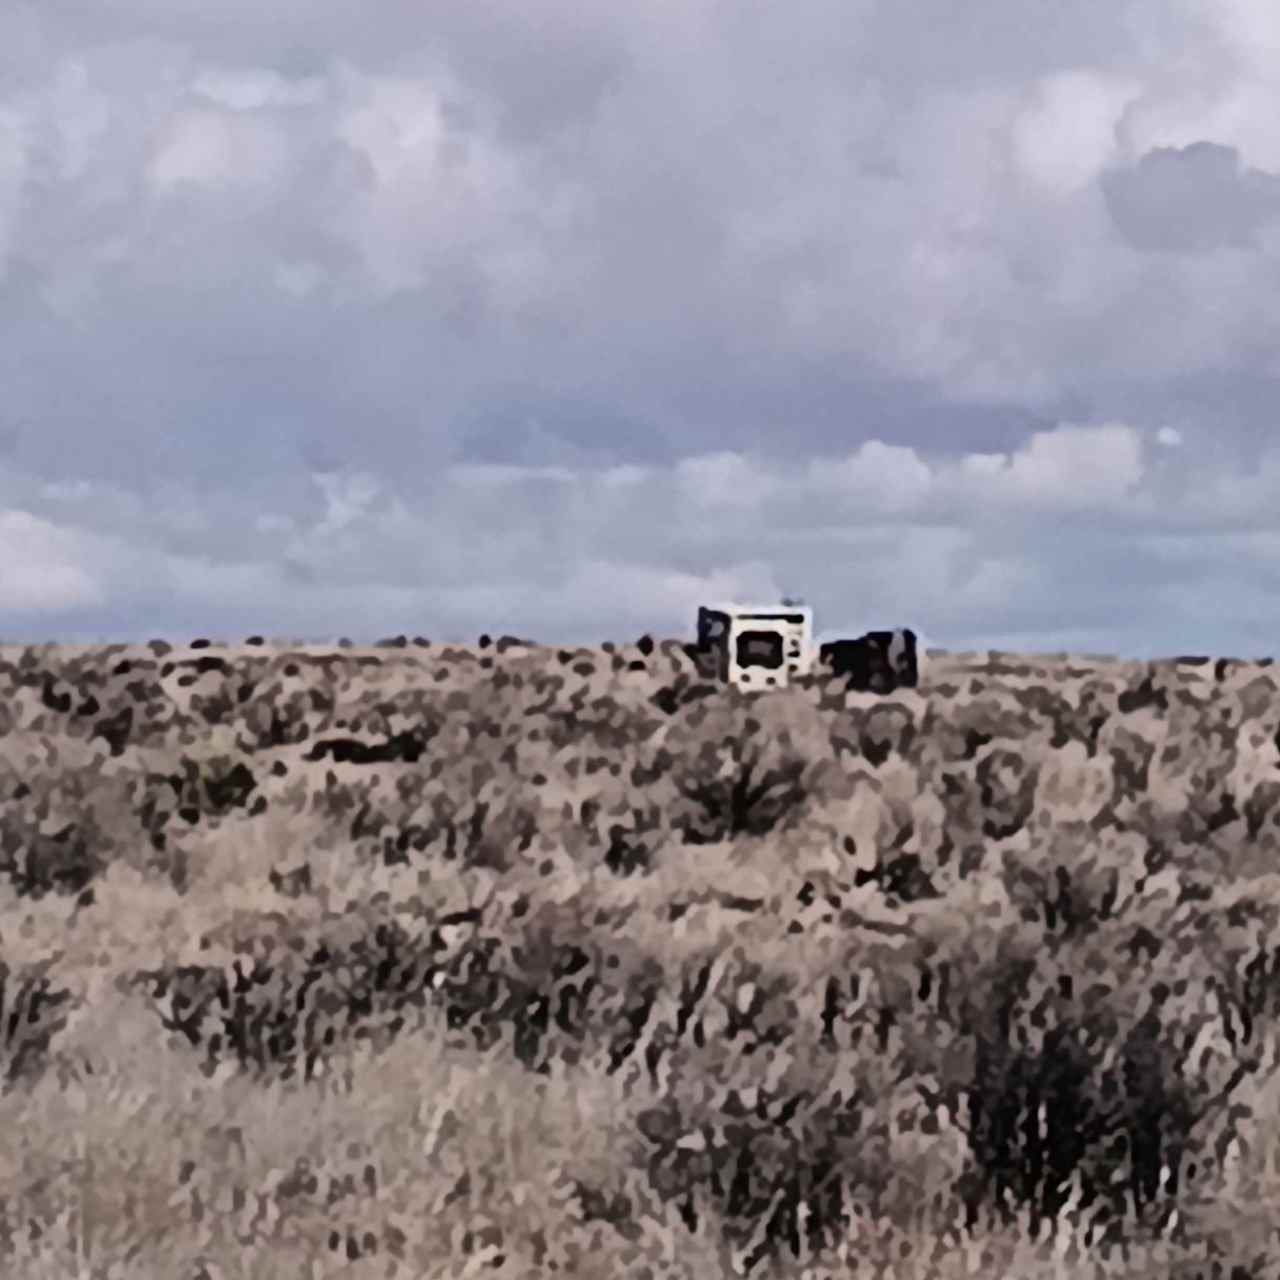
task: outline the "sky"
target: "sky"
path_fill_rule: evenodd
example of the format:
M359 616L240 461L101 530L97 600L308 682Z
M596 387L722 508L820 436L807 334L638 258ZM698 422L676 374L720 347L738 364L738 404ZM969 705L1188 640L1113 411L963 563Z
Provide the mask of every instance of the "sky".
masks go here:
M0 8L0 639L78 642L108 639L517 635L553 643L692 634L699 603L800 597L814 607L820 638L905 624L940 648L1266 656L1280 648L1280 12L1273 0L792 0L431 0L200 0L6 0Z

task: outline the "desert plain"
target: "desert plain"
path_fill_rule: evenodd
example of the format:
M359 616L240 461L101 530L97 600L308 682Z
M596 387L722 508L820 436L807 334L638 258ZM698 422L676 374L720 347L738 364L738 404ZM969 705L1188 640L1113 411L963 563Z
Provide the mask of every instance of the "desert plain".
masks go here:
M215 643L0 648L0 1274L19 1278L532 1277L1140 1277L1256 1280L1280 1268L1280 934L1280 691L1267 662L933 652L918 688L861 694L821 676L754 698L714 683L675 639L577 649L504 640L462 646L401 637L376 646Z

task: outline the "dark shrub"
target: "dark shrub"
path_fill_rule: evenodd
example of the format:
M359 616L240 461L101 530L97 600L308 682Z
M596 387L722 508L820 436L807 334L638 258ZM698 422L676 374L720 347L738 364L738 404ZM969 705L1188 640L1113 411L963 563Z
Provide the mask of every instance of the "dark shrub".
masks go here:
M805 762L799 758L770 760L758 746L734 744L731 748L732 764L726 777L722 772L719 751L713 746L705 746L694 761L685 762L675 776L675 785L686 803L678 808L674 822L687 843L708 843L735 838L740 835L764 836L792 817L807 798Z
M1036 1223L1059 1217L1076 1182L1082 1192L1078 1212L1118 1238L1134 1225L1160 1228L1177 1204L1191 1153L1206 1158L1198 1135L1209 1118L1217 1114L1248 1068L1243 1063L1221 1088L1212 1088L1184 1054L1195 1038L1193 1025L1172 1006L1170 986L1154 978L1132 1017L1120 987L1128 985L1129 997L1141 986L1131 980L1134 964L1117 959L1121 973L1112 991L1099 978L1035 960L1010 961L997 970L985 993L967 993L975 1051L967 1105L967 1129L974 1173L961 1189L971 1228L989 1211L1006 1220L1025 1209Z
M1244 813L1249 839L1256 839L1266 826L1270 831L1274 839L1276 826L1280 826L1280 782L1273 780L1264 780L1257 783L1245 802Z
M704 679L698 679L682 671L669 683L658 690L650 699L651 703L668 716L674 716L683 708L707 698L714 698L724 693L723 687Z
M49 961L15 970L0 960L0 1052L5 1080L10 1084L36 1074L46 1059L51 1042L65 1027L74 1002L70 992L55 985L50 977L51 967Z
M656 843L662 829L662 821L656 806L651 806L648 811L633 806L629 822L610 824L608 844L604 856L605 865L615 874L623 876L649 870L652 865Z
M283 896L296 899L312 891L311 867L309 863L304 863L297 867L282 873L274 868L269 871L269 880L272 888Z
M983 814L983 833L995 840L1004 839L1019 832L1034 812L1038 770L1021 752L994 748L978 762L975 772Z
M917 735L914 717L911 709L899 702L887 701L865 709L851 712L838 718L836 730L848 742L856 742L858 750L864 759L875 768L895 755L907 756Z
M105 864L93 827L72 822L52 833L45 833L36 826L26 827L6 823L0 833L0 872L8 877L19 895L38 899L50 893L69 895L80 894L104 868Z
M266 806L265 797L259 796L250 806L250 798L258 786L255 776L245 762L222 756L201 761L184 755L179 762L179 771L171 774L147 774L145 793L137 809L138 817L156 849L164 849L166 827L175 815L191 826L206 817L219 818L238 809L248 808L251 813L261 812Z
M748 1110L730 1090L716 1113L693 1125L672 1101L642 1112L637 1124L649 1152L647 1173L651 1183L663 1198L678 1203L686 1226L697 1231L701 1215L713 1216L727 1243L743 1252L742 1269L748 1275L770 1261L797 1260L833 1243L848 1230L855 1210L848 1175L863 1137L865 1097L813 1097L803 1090L780 1090Z
M164 1028L181 1034L192 1047L203 1050L206 1073L227 1057L248 1070L311 1079L328 1052L341 1042L364 1038L383 1044L403 1029L408 1008L423 1003L433 948L426 936L415 938L390 922L364 929L344 945L320 939L265 937L246 940L229 968L189 965L136 973L133 983L147 995Z
M1154 673L1148 669L1139 679L1131 682L1119 692L1117 700L1118 710L1123 714L1129 714L1152 706L1162 713L1168 709L1168 695L1166 690L1155 683Z
M313 762L329 759L336 763L373 764L401 761L415 764L421 756L426 744L422 735L410 731L391 735L382 742L366 743L347 737L316 740L305 758Z
M132 705L124 705L115 713L102 718L96 722L91 737L104 739L112 756L121 756L129 742L134 725L134 711Z
M873 881L889 897L905 903L940 897L941 893L935 886L920 857L916 854L896 853L891 852L881 855L873 869L856 872L855 884L859 886Z
M460 785L455 789L430 791L411 800L409 810L392 816L376 810L365 792L352 822L352 839L373 836L386 866L409 862L411 854L428 854L470 866L508 870L518 856L531 848L538 834L539 808L499 789L490 781L469 790ZM358 805L349 787L344 789L343 815Z

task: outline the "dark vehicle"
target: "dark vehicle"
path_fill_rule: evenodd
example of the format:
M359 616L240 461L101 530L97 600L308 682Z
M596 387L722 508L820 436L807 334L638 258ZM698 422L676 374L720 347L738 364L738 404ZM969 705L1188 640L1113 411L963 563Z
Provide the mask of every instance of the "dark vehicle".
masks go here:
M898 688L913 688L918 686L920 669L917 653L917 635L912 629L901 628L891 630L871 631L856 639L843 639L820 645L818 662L834 674L846 676L849 689L874 692L888 692Z

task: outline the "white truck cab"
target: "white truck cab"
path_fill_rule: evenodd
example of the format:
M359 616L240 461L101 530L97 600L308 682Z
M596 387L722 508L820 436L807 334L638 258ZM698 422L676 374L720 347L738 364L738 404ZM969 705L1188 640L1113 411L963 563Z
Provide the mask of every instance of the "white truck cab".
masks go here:
M698 615L698 648L716 656L718 677L746 691L786 687L791 677L810 674L814 662L812 610L808 606L787 604L763 606L726 603L700 607Z

